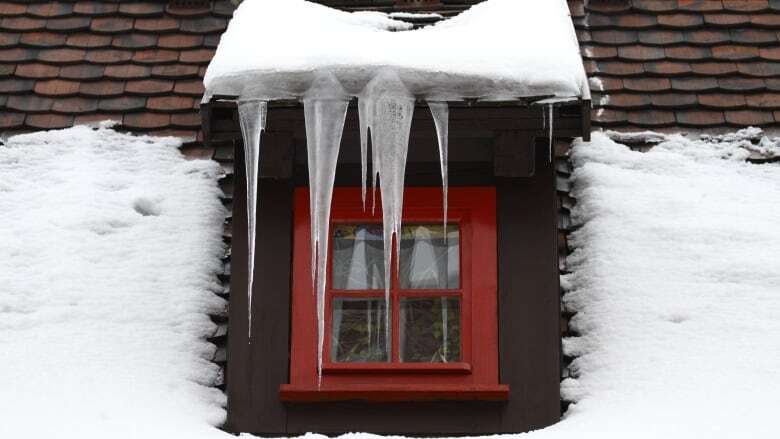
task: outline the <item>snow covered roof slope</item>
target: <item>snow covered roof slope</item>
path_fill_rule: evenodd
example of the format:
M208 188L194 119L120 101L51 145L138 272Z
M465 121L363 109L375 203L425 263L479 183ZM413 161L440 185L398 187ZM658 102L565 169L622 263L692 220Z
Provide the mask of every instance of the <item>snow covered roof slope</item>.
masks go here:
M589 98L589 91L576 37L565 0L490 0L477 5L455 17L421 29L407 30L411 25L377 12L344 12L302 0L249 0L242 3L222 38L204 79L207 98L214 94L266 99L295 98L305 94L317 75L326 73L334 75L349 94L358 95L367 82L380 72L392 71L397 74L412 94L420 98L458 99L462 98L503 99L544 95Z
M564 340L564 353L575 357L570 378L563 382L562 391L565 398L575 401L562 422L529 436L535 439L657 438L676 439L777 438L776 414L780 382L772 377L780 367L780 259L777 254L780 238L780 164L751 164L744 161L756 147L768 154L780 153L780 139L763 138L756 144L746 140L760 135L760 130L752 129L715 138L692 139L679 135L656 135L660 143L647 153L636 152L596 131L590 143L577 142L573 148L575 208L572 215L580 227L571 237L576 251L567 260L572 274L563 277L565 307L577 312L570 324L581 336Z
M209 160L186 160L178 150L181 139L120 134L105 126L96 130L81 125L70 129L15 136L0 146L0 342L2 389L0 393L0 438L190 438L229 437L213 427L224 421L225 396L215 386L221 370L211 361L216 347L205 340L217 330L207 314L222 310L226 303L213 293L222 289L215 276L222 268L222 225L225 214L217 184L219 165Z

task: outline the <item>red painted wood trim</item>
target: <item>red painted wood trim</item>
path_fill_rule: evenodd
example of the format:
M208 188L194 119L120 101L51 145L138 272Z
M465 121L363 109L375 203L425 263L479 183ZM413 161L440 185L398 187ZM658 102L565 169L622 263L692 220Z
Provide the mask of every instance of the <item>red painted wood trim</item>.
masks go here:
M319 388L308 386L293 385L285 384L280 387L279 395L281 400L287 402L314 402L354 400L372 402L429 401L507 401L509 394L509 386L500 384L492 385L459 386L455 385L432 385L424 386L402 385L342 385L337 388Z
M424 399L429 389L439 389L447 399L459 399L448 393L462 388L465 400L474 398L472 390L499 387L498 356L496 208L496 190L491 187L453 187L449 194L449 222L459 222L461 233L461 289L423 292L400 290L395 278L390 286L393 311L393 361L388 363L343 364L329 362L329 342L325 342L325 362L321 390L337 399L345 399L341 391L353 391L356 386L368 386L373 393L382 388L395 393L401 385L404 393L400 400ZM469 367L437 363L398 363L398 306L400 298L408 294L422 294L434 296L461 296L461 363ZM317 336L315 314L316 303L310 275L310 233L309 194L307 188L298 188L294 196L294 216L290 367L290 389L300 389L305 393L317 389L316 352ZM440 223L442 216L440 187L412 187L405 189L403 222ZM332 203L332 224L343 222L381 222L381 207L374 215L361 209L360 188L335 188ZM348 292L331 289L332 276L328 276L326 308L326 333L330 333L330 298L349 294L355 297L383 297L383 290L368 290ZM295 398L283 390L280 398ZM315 400L324 396L308 396Z
M323 366L323 373L401 373L424 374L467 374L472 372L471 364L459 362L457 363L363 363L359 364L337 363L325 363Z

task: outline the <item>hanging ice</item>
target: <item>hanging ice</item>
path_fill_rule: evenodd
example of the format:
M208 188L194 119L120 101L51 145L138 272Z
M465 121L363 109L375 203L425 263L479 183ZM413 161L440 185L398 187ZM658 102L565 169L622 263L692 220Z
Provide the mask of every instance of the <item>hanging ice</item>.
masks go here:
M321 379L324 341L324 326L325 292L327 275L330 210L336 169L346 114L350 99L347 95L338 92L337 84L329 78L321 78L315 82L303 100L304 105L307 145L310 198L312 267L312 277L316 299L318 334L318 383Z
M548 106L548 110L549 114L548 119L548 130L549 128L548 137L549 142L548 149L548 158L550 163L552 163L553 153L553 119L554 107L551 102Z
M438 102L428 101L428 105L434 120L438 139L440 164L442 180L443 200L443 219L445 240L447 239L447 235L448 191L448 135L449 110L447 102Z
M363 102L361 106L363 122L371 137L373 178L375 187L377 176L379 180L383 220L385 280L385 304L389 304L389 295L392 272L393 237L395 237L396 255L400 254L400 235L403 199L404 178L410 132L415 103L415 99L403 84L395 73L386 72L374 78L359 97ZM385 321L386 340L390 340L390 314L385 312Z
M252 296L256 239L256 221L260 144L261 132L266 128L267 102L259 100L251 100L249 101L240 101L238 105L239 118L243 139L245 162L246 186L246 205L248 229L248 253L247 257L248 263L248 281L247 290L248 312L248 338L251 343L252 315Z
M370 100L369 98L359 99L358 105L359 117L360 145L361 159L361 193L363 209L365 212L366 206L367 165L368 142L369 134L369 128L372 124L370 117L372 116ZM374 168L372 178L372 196L374 196L376 180L376 170ZM372 146L372 152L376 149ZM372 213L373 211L373 201L372 199Z

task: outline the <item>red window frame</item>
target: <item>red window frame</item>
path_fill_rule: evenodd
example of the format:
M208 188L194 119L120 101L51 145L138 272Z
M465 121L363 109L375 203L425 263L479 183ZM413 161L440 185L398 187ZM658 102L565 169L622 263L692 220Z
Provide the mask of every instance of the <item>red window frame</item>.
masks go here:
M331 262L330 258L326 298L326 330L322 381L318 386L317 357L316 300L311 283L309 192L307 188L297 188L294 195L293 268L291 314L290 383L280 387L280 399L287 401L317 401L354 399L376 401L420 400L445 399L502 400L508 398L508 387L498 382L497 261L496 238L496 200L495 187L452 187L449 192L448 224L458 223L460 231L460 288L449 290L401 290L395 274L391 285L392 361L385 363L334 363L330 361L331 297L384 297L384 290L341 291L332 289ZM398 342L400 301L401 295L427 297L456 296L461 298L461 361L456 363L400 363ZM442 222L441 188L405 188L403 218L404 224L420 223L437 224ZM360 188L334 188L330 226L341 223L381 223L381 212L362 211ZM397 259L394 254L393 273Z

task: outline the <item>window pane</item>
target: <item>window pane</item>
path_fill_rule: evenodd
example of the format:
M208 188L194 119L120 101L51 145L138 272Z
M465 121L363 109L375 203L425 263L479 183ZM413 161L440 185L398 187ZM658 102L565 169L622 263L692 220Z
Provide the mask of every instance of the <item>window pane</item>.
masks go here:
M402 362L424 362L443 363L460 361L461 357L460 340L460 298L446 297L437 298L405 298L401 300L400 313L400 358Z
M382 225L378 224L350 225L340 224L334 226L332 262L333 289L350 290L384 289L384 269Z
M335 298L333 302L333 310L331 344L331 362L383 362L388 361L388 348L385 335L385 306L384 299L355 299Z
M443 225L407 225L402 227L402 235L400 261L400 284L402 289L459 289L459 236L458 225L447 225L447 240L445 238Z

